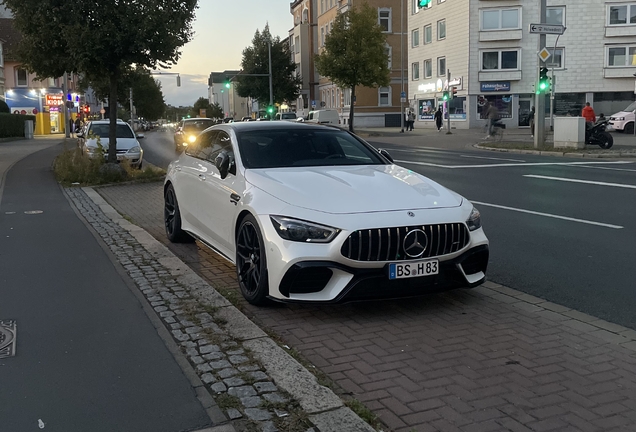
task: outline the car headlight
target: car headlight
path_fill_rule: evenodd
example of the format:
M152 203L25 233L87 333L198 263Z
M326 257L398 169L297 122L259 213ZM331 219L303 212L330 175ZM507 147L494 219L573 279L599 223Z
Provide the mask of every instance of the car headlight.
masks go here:
M141 150L140 146L135 146L133 147L126 152L128 153L140 153L141 151Z
M339 229L310 222L282 216L269 216L277 232L282 239L299 242L328 243L332 241L340 231Z
M196 136L192 135L191 134L188 138L189 143L194 143L196 140Z
M473 208L468 219L467 219L466 223L469 229L469 231L474 231L482 227L481 222L480 212L474 207Z
M615 120L624 121L625 119L625 117L619 117L615 118Z

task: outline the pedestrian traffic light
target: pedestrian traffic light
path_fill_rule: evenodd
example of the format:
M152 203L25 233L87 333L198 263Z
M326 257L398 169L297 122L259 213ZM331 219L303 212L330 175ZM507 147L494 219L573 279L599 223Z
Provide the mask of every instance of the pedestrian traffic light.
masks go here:
M428 6L431 2L431 0L418 0L418 6L419 8L423 8L428 7Z
M457 87L453 87L452 86L450 95L451 99L456 97L457 93Z
M550 90L550 78L547 76L548 72L548 68L544 67L542 67L541 69L540 67L539 80L537 90L537 94L544 93Z
M449 93L448 91L444 91L442 97L443 101L448 101L449 99Z

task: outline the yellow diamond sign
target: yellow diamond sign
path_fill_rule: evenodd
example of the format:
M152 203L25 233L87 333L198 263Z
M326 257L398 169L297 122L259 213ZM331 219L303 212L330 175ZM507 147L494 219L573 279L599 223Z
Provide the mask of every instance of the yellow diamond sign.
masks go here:
M538 54L539 58L544 62L545 62L552 56L547 48L543 48Z

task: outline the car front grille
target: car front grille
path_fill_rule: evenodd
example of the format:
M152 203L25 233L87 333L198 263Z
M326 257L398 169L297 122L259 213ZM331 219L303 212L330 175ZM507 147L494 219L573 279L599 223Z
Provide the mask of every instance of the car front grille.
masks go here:
M350 234L341 247L341 253L344 257L357 261L395 261L426 258L444 255L456 252L465 247L470 242L470 235L465 223L448 223L417 226L382 228L359 230ZM408 256L404 248L404 239L411 230L422 230L426 235L427 241L422 254L416 257Z

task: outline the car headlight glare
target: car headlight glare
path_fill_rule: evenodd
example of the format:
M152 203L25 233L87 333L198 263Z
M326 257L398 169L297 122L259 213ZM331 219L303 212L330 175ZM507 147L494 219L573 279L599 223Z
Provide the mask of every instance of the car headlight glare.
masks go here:
M191 134L188 138L189 143L194 143L196 140L196 136L192 135Z
M339 229L310 222L282 216L270 216L273 225L280 237L286 240L300 242L323 243L328 243L332 241L340 231Z
M140 146L135 146L133 147L126 152L128 153L140 153L141 151L141 150Z
M474 231L480 228L481 228L481 218L480 213L474 206L473 208L468 219L467 219L466 223L469 229L469 231Z
M618 117L615 119L621 121L625 120L625 117Z

